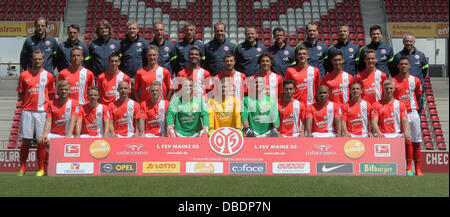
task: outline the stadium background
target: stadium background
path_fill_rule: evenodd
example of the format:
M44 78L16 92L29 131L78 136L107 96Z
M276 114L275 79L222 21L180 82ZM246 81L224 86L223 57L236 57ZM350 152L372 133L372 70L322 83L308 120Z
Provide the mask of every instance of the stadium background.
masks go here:
M425 112L421 114L422 124L428 127L422 151L448 151L448 115L449 111L448 96L449 85L448 80L448 27L449 15L448 0L228 0L224 1L214 0L63 0L51 1L47 0L0 0L0 22L31 22L39 16L47 17L49 21L61 22L56 32L59 43L67 39L67 25L78 24L81 28L80 40L88 42L95 38L95 24L102 19L109 20L113 27L113 37L119 40L125 38L127 21L133 19L137 21L140 27L140 34L149 42L152 38L152 26L155 21L162 21L165 25L166 38L174 43L183 38L182 29L185 21L190 21L196 24L196 38L206 43L213 39L213 26L218 20L226 24L227 39L237 44L244 41L244 26L249 25L256 25L258 38L268 47L273 43L271 31L278 26L285 28L287 43L294 47L305 39L305 24L311 21L319 24L319 40L328 45L333 44L337 39L337 25L344 22L350 25L350 40L361 47L370 42L369 27L375 24L382 26L384 35L382 40L393 47L395 54L402 49L401 37L395 36L390 24L403 24L444 26L443 33L427 32L416 38L416 47L425 53L430 63L429 78L425 84L426 94ZM20 117L20 106L17 102L16 86L19 72L19 55L25 36L4 36L4 29L0 37L0 97L0 149L17 148L22 144L17 136L17 124ZM445 190L448 196L448 183ZM448 174L444 179L448 182ZM432 146L425 146L428 142Z

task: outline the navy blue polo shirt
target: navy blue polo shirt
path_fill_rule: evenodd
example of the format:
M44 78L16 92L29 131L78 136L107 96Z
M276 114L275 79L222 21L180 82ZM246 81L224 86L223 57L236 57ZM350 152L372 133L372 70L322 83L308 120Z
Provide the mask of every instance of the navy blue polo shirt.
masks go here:
M391 77L389 68L388 64L393 61L394 54L393 51L392 47L380 41L379 43L375 43L371 42L371 43L361 48L358 59L358 61L364 61L362 57L364 53L367 49L372 49L376 51L376 56L378 60L376 64L376 68L381 71L385 73L389 79Z
M135 77L136 73L139 69L143 68L144 59L146 59L145 52L149 45L145 39L138 36L135 41L130 41L127 34L127 37L123 39L120 43L121 53L121 63L119 69L126 74L131 78Z
M297 52L297 48L301 46L305 46L308 50L309 58L307 62L308 62L308 64L319 69L320 73L320 77L322 78L326 73L324 66L323 67L324 60L327 55L328 50L328 46L321 42L317 40L315 44L310 43L308 39L306 39L306 40L296 46L295 49Z
M40 39L36 34L26 39L23 45L20 56L20 65L23 71L30 69L32 66L31 56L33 51L39 49L44 53L44 59L43 68L47 71L54 74L54 58L57 52L58 46L56 39L52 36L46 34L44 38Z
M189 57L188 59L189 49L194 46L199 47L201 60L200 66L204 67L203 66L203 61L205 58L205 54L204 45L202 41L193 39L193 41L189 43L185 38L184 40L180 42L175 45L176 55L174 67L173 69L175 73L174 72L175 75L180 71L187 67L189 64Z
M397 53L394 57L393 62L393 66L396 70L393 70L393 74L398 74L398 72L397 65L401 56L405 56L409 59L411 67L409 71L410 74L420 79L422 83L422 87L424 84L424 77L427 75L428 71L428 62L426 58L424 53L420 51L415 47L414 46L412 54L410 53L405 49Z
M70 58L70 51L75 47L79 47L83 50L83 55L86 59L89 55L89 49L87 45L79 40L74 44L72 45L67 39L66 41L59 44L56 55L56 66L59 72L63 70L73 65L72 64ZM84 60L82 64L81 65L86 66Z
M211 76L214 76L226 70L224 65L223 58L226 53L233 53L234 48L235 44L225 39L223 43L220 43L216 38L205 44L205 55L204 68L211 73Z
M174 77L174 73L172 69L172 66L173 62L176 58L176 53L175 44L172 43L166 40L164 40L160 45L156 40L152 40L149 45L154 45L158 47L159 47L158 65L163 67L169 70L171 73L172 78Z
M344 61L343 66L343 70L348 73L352 75L354 78L356 75L356 68L355 70L356 63L357 57L358 59L359 46L352 43L348 40L346 44L345 42L339 41L332 45L328 48L328 53L327 57L333 52L337 50L341 51L343 54Z
M271 53L274 57L274 62L272 65L271 70L276 73L280 75L284 78L284 77L287 67L288 69L295 60L295 50L290 46L286 43L285 44L281 49L277 44L276 46L276 44L268 48L267 51Z
M116 40L110 37L106 41L100 37L90 42L89 46L89 52L90 56L88 58L89 62L88 67L94 74L96 78L100 74L109 70L109 56L114 52L120 53L120 43Z
M254 46L250 45L250 43L246 41L240 44L235 46L234 52L236 60L236 62L235 69L240 72L244 73L247 77L249 77L256 74L260 71L260 67L258 62L258 58L261 53L262 52L267 51L267 49L264 44L261 43L256 40L256 44Z

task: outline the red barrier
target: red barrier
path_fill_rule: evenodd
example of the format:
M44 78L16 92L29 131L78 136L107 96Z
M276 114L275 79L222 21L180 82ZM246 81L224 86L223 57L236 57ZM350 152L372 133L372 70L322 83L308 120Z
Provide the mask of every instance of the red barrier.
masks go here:
M20 168L19 150L17 149L0 149L0 172L18 172ZM27 172L32 171L37 171L38 169L36 151L36 149L30 149L29 155L26 164L26 170Z

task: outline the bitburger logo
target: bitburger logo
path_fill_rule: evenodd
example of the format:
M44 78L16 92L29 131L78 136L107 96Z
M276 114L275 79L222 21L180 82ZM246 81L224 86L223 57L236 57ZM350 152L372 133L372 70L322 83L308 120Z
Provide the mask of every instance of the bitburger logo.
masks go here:
M361 141L357 140L348 140L344 146L344 152L347 157L353 160L359 159L364 156L365 152L365 147L363 143Z
M90 149L89 147L90 154L92 157L99 160L104 159L108 156L111 150L110 144L107 141L103 140L96 140L90 144Z

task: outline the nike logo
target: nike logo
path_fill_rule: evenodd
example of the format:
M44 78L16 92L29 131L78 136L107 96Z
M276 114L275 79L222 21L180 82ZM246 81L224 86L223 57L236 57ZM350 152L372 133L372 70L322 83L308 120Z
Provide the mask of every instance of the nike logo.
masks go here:
M344 165L340 165L328 168L327 169L325 165L323 165L322 170L324 172L329 172L339 168L345 166L345 163Z

